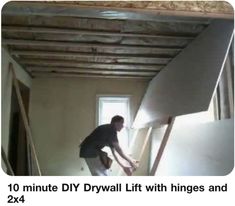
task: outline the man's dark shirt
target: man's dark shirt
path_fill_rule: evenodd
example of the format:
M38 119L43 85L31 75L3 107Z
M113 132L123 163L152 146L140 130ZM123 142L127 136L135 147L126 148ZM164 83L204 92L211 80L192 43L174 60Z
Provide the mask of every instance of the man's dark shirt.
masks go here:
M98 127L87 137L85 139L81 144L80 147L80 157L87 158L97 157L102 148L106 146L113 147L113 143L118 141L117 137L117 133L113 125L109 124L105 124Z

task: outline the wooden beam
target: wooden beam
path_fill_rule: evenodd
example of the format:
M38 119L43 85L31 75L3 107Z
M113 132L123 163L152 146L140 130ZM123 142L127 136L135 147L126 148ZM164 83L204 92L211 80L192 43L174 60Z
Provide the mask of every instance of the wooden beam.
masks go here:
M43 67L37 66L39 67L27 67L26 69L32 73L37 72L44 72L63 73L70 73L95 74L106 74L115 75L113 74L120 75L125 75L123 74L130 75L149 76L155 76L157 73L157 71L147 71L141 70L137 71L131 70L116 70L98 69L85 68L87 69L82 68L78 68L60 67L61 68L55 67Z
M4 150L3 146L1 146L1 156L6 166L7 170L7 173L9 170L10 175L14 176L15 175L10 163Z
M30 2L11 2L3 6L2 13L4 15L30 15L53 16L80 17L87 18L117 19L122 20L133 20L156 21L163 21L161 22L170 21L180 22L197 23L203 23L205 24L209 22L210 18L232 18L232 14L217 14L201 12L191 12L175 11L163 10L153 9L155 10L147 9L119 8L106 7L90 6L82 6L74 4L42 2Z
M38 78L64 78L71 77L78 78L82 77L87 78L107 78L124 79L135 79L146 80L150 80L153 78L150 76L145 76L127 75L111 75L93 74L85 74L67 73L57 73L39 72L32 72L33 77Z
M19 104L21 114L25 128L26 132L26 136L29 143L32 149L32 153L33 152L36 164L39 175L41 176L41 172L38 159L36 153L36 151L34 145L32 136L31 129L29 125L29 121L27 117L23 101L21 95L18 82L12 63L9 64L9 69L10 69L12 73L13 83L16 93L18 102Z
M14 45L33 46L46 46L65 47L72 47L85 48L89 47L106 48L125 49L136 49L134 50L143 49L147 49L145 50L153 49L161 51L172 51L179 52L185 47L177 46L173 46L169 47L165 46L161 46L147 45L149 46L141 45L133 45L117 44L97 43L72 42L52 41L45 41L33 40L13 39L2 39L2 44L5 45Z
M138 160L141 161L141 159L143 155L145 150L150 137L152 131L152 127L151 126L148 130L147 134L146 134L144 142L142 147L140 151Z
M115 32L101 31L93 30L89 30L69 29L54 28L42 27L37 27L29 26L31 27L19 26L11 26L3 25L2 27L2 31L9 32L18 32L37 33L43 33L62 34L82 35L102 36L115 36L122 37L149 38L156 38L175 39L184 39L191 40L195 38L197 36L193 35L186 35L188 36L177 34L179 35L173 34L175 35L159 34L147 34L131 33Z
M175 119L174 116L173 118L169 118L168 126L166 130L162 140L155 160L151 169L150 174L152 176L154 176L157 170L159 164L161 160L162 155L163 153L168 140L174 123Z
M115 54L103 53L97 54L99 53L78 52L59 52L49 51L25 50L14 50L10 51L11 55L27 55L31 56L32 55L41 56L45 56L68 57L93 57L100 58L98 57L109 58L124 58L143 59L149 59L151 60L162 59L166 61L170 61L173 57L174 56L164 55L154 55L156 56L150 55L142 55L124 54Z
M232 67L234 67L231 62L232 62L230 55L227 55L227 58L225 63L224 70L226 70L226 76L227 80L226 84L227 82L228 94L228 98L229 106L230 118L234 117L234 91L233 84L234 84L232 79L233 75L232 71L234 68Z
M77 68L75 67L85 68L90 67L88 68L105 69L119 69L138 70L150 70L159 71L166 65L164 64L149 64L141 63L137 64L133 63L110 63L90 62L84 62L63 60L59 60L39 59L19 59L18 62L27 66L48 66L67 67L72 67Z

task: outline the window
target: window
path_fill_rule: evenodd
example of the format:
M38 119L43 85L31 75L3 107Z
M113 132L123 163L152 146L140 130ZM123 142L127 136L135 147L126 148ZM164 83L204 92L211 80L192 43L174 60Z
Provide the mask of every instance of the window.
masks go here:
M123 129L119 132L117 133L119 142L122 148L126 151L128 150L129 140L129 129L128 129L130 125L129 108L129 97L127 96L98 96L98 112L97 125L108 124L110 123L113 116L118 115L124 117L124 125Z

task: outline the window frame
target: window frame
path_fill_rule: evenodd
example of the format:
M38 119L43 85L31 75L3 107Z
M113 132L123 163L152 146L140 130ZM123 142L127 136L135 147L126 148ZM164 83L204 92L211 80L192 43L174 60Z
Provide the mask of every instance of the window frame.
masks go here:
M127 145L125 147L127 151L129 151L130 143L130 138L131 122L131 111L130 107L131 99L131 95L106 95L98 94L100 95L96 95L96 126L99 126L100 107L100 98L118 98L116 99L121 98L119 99L123 98L127 99L127 120L124 116L125 120L125 128L127 132Z
M126 125L129 129L130 127L131 122L130 107L131 95L110 95L104 94L106 95L100 94L98 95L96 95L96 126L100 125L99 124L100 110L99 102L100 98L126 98L128 100L127 103L127 109L128 113L127 115L127 119L125 119Z

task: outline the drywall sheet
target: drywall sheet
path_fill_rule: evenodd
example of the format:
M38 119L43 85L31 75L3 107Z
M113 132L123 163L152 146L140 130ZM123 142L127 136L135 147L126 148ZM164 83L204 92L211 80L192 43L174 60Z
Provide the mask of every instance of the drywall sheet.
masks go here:
M232 171L234 164L234 121L230 119L228 120L223 120L214 122L182 127L174 127L168 141L167 145L165 149L157 171L155 175L189 176L209 176L226 175Z
M212 96L216 86L228 52L233 33L233 21L225 20L214 20L194 41L170 62L150 83L143 99L135 120L133 126L136 127L158 120L168 116L175 116L198 112L207 110Z

